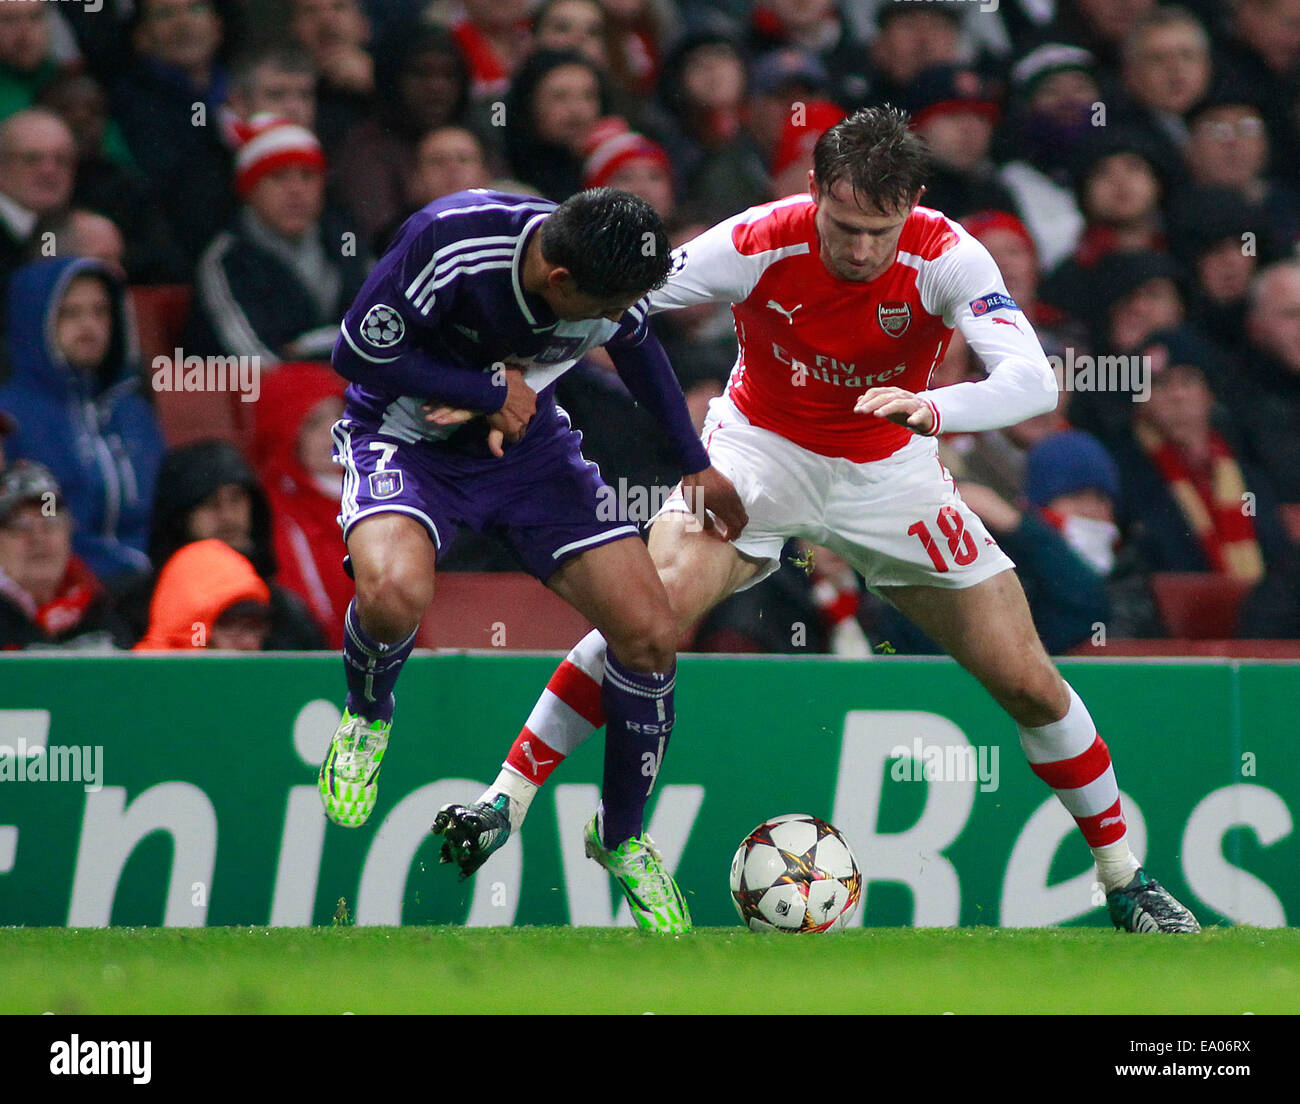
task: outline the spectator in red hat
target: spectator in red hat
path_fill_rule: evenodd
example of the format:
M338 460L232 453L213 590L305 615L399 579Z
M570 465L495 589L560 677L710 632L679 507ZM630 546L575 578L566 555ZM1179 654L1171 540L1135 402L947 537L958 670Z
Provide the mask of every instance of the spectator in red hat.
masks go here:
M327 358L338 334L339 320L364 280L365 243L350 251L340 248L345 232L325 210L325 160L319 143L310 130L281 119L259 117L241 131L244 139L236 160L236 187L243 204L231 229L220 234L205 252L197 274L195 308L187 352L256 357L260 369L272 368L283 359Z
M663 147L641 134L631 131L625 121L617 117L609 117L596 124L589 137L582 184L584 189L608 186L627 191L644 199L665 219L671 216L674 206L674 188L669 158Z
M845 111L836 104L826 100L814 100L804 105L795 105L783 128L771 165L772 199L808 191L814 146L824 132L846 117Z
M345 614L355 588L342 567L346 550L337 520L343 477L342 469L333 462L332 426L342 415L345 382L326 365L314 363L284 364L265 382L257 407L251 459L270 502L274 550L279 569L275 582L302 597L332 648L341 647Z
M982 77L970 67L947 65L925 69L907 88L903 101L912 118L912 127L929 144L935 165L922 202L958 219L973 212L988 209L1018 211L1015 198L998 180L990 156L994 127L1000 112L998 92Z

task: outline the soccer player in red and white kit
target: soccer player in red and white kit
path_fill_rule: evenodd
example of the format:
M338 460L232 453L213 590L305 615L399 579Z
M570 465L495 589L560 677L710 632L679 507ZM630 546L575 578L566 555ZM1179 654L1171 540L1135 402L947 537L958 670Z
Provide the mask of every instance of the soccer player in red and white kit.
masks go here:
M839 554L984 685L1016 723L1027 761L1074 817L1095 858L1115 926L1128 931L1199 932L1194 916L1143 870L1131 850L1111 757L1083 702L1052 664L1037 635L1012 563L960 496L937 456L938 432L974 432L1012 425L1055 407L1056 380L1030 323L1012 300L988 251L957 223L921 205L928 157L901 110L873 107L830 127L816 144L809 192L745 211L701 234L678 251L668 284L650 297L652 311L723 301L732 305L740 352L724 396L714 399L702 435L712 463L734 482L750 518L739 537L717 524L702 528L678 490L652 526L648 544L683 632L723 598L774 571L786 539L802 536ZM504 840L503 817L517 830L535 793L558 763L603 724L600 691L606 643L593 631L576 646L557 670L512 748L496 783L474 805L443 810L444 858L471 874ZM985 380L927 389L956 327L989 369Z

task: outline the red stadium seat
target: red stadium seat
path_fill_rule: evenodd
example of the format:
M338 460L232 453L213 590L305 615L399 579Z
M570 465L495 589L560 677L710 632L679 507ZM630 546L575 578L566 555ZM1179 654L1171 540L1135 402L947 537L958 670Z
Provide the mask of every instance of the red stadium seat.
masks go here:
M238 396L230 393L153 391L157 414L167 445L172 448L199 440L212 439L226 440L242 448L247 442L247 412L238 408ZM131 286L130 291L147 382L153 377L152 362L157 355L174 358L176 349L181 347L193 299L193 288L187 285Z
M1171 636L1193 639L1226 639L1234 637L1239 606L1252 584L1223 575L1210 573L1156 573L1151 576L1152 592L1159 615Z
M143 285L130 287L129 292L134 313L141 353L147 368L156 355L172 355L179 345L187 324L193 299L193 288L189 285Z
M416 645L421 648L567 651L591 629L590 623L554 593L523 572L448 572L437 575L434 603L420 626Z

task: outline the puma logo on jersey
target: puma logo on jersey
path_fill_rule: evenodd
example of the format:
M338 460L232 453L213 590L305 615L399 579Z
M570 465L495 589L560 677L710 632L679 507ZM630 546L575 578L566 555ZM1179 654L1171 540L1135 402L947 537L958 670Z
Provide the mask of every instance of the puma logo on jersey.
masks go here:
M479 342L480 338L477 330L472 329L453 322L452 326L471 340L475 342Z
M1099 828L1104 828L1110 825L1123 823L1123 816L1118 816L1116 817L1106 817L1101 820L1098 825Z
M536 775L540 774L541 767L554 764L557 761L553 759L538 760L535 756L530 741L524 741L521 746L521 751L530 764L533 774Z
M996 317L991 320L995 324L1009 325L1021 332L1018 325L1014 320L1000 317Z
M790 324L793 324L793 316L795 312L802 308L803 304L797 304L788 310L782 306L777 301L769 299L767 307L785 316Z

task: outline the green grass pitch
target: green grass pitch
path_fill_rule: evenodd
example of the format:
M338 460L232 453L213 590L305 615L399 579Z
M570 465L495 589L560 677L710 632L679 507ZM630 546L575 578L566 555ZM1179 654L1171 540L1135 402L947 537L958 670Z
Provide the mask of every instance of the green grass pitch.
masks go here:
M458 927L363 928L342 926L300 929L0 929L0 1013L600 1013L604 1014L783 1013L1294 1013L1300 1010L1300 929L1215 928L1195 937L1128 936L1101 929L862 929L826 936L753 935L741 929L706 928L678 937L651 937L629 930L566 928L469 929Z

